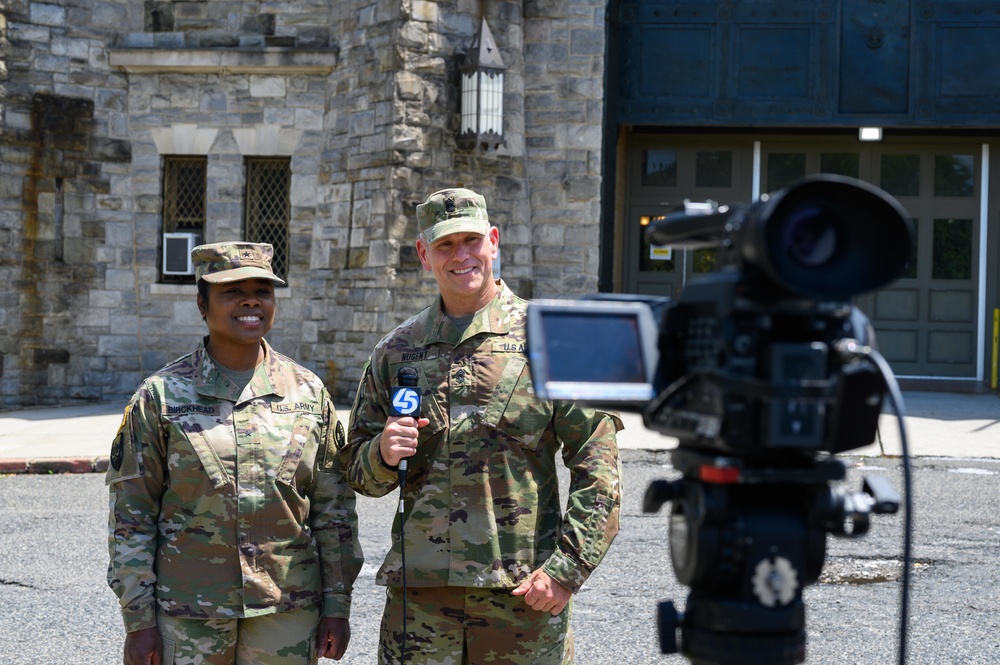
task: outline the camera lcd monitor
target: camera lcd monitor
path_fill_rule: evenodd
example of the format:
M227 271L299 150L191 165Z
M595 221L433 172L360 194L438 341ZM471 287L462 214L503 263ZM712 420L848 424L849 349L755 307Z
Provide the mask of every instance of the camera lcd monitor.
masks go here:
M528 305L528 355L536 394L543 399L601 402L647 402L655 396L653 381L658 361L658 328L648 304L636 302L615 302L540 300Z

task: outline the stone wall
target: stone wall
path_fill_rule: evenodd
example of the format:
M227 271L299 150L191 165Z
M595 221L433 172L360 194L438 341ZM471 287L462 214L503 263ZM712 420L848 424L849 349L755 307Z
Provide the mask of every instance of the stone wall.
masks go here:
M364 362L380 337L431 301L435 293L433 279L421 269L415 250L415 206L435 190L458 185L472 187L486 197L492 221L501 227L503 256L531 257L516 246L528 236L521 230L531 222L526 203L523 135L514 121L508 148L487 154L456 150L455 138L458 132L458 70L460 55L479 26L478 2L464 1L456 3L415 0L398 5L382 3L361 10L341 34L352 39L342 43L342 66L331 75L345 94L334 94L327 144L344 157L328 164L330 183L350 183L352 205L348 255L341 270L331 275L330 290L338 295L325 301L331 315L325 330L331 342L315 346L316 354L334 358L343 394L352 395ZM488 20L505 26L503 35L514 43L500 45L513 72L520 65L520 2L490 2ZM505 276L517 285L532 273L530 263L503 262ZM513 117L522 115L522 99L517 86L508 85L505 102Z
M250 155L289 155L293 161L289 288L279 292L278 319L269 341L322 375L341 402L351 399L364 362L378 338L434 298L434 280L421 269L415 253L414 206L436 189L463 184L483 193L501 236L503 278L525 297L571 296L596 290L603 83L604 3L575 0L450 1L402 0L316 0L306 3L57 1L7 2L0 16L0 277L13 287L0 296L0 408L126 398L144 376L192 347L206 330L196 310L194 285L158 283L163 155L200 154L208 158L207 242L241 237L244 158ZM508 68L505 79L505 147L489 152L458 149L458 63L479 24L482 8Z
M117 31L141 23L141 15L124 3L38 3L7 1L0 17L0 153L0 281L7 286L0 300L0 407L101 399L133 390L140 365L134 337L124 345L113 330L135 329L135 316L118 317L136 308L131 267L135 265L129 180L131 155L126 108L127 79L107 67L107 51Z
M534 297L570 297L598 291L601 196L602 135L604 118L605 0L524 0L524 41L523 50L525 93L524 137L528 164L530 235L524 239L525 262L533 266Z

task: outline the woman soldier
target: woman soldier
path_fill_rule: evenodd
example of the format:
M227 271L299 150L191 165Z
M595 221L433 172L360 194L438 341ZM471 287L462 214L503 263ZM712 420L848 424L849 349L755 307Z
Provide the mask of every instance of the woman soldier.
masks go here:
M352 587L362 564L354 494L347 486L336 454L345 434L323 382L310 371L272 349L264 339L275 319L275 284L284 284L271 270L271 245L230 242L197 246L192 253L198 286L197 304L209 333L193 352L173 362L146 379L132 397L112 447L107 482L110 487L109 584L119 597L126 630L124 665L257 663L263 665L316 663L319 656L341 659L350 640L349 613Z

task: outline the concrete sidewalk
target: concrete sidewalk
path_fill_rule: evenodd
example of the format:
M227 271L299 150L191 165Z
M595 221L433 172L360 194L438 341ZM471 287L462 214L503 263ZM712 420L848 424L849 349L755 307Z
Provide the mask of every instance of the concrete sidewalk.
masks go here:
M124 403L99 403L88 405L0 412L0 474L27 473L103 472L107 467L108 453L122 418ZM910 392L904 394L904 410L910 455L917 456L981 458L1000 458L1000 397L994 394L969 394ZM622 413L626 428L618 435L621 449L666 450L676 446L676 439L659 435L644 428L640 414ZM894 415L888 411L881 416L879 441L846 454L861 456L898 456L902 453L899 429ZM338 413L345 422L349 414L349 405L338 406Z

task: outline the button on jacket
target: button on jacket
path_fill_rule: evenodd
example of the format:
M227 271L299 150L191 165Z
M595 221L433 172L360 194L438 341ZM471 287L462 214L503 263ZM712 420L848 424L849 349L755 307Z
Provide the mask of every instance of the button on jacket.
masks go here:
M265 357L241 395L208 354L203 342L194 353L184 356L145 380L130 402L112 449L107 481L110 487L109 584L119 597L127 632L155 626L155 606L171 616L208 619L250 617L318 604L324 616L349 617L351 588L362 564L353 491L347 487L336 451L345 436L327 391L317 376L265 345Z
M417 368L422 399L421 414L431 422L421 429L416 454L410 458L404 491L407 585L512 588L538 566L570 590L577 591L604 556L618 531L621 469L615 437L622 424L617 416L568 403L539 400L534 394L525 355L526 302L512 293L500 280L498 296L461 332L442 311L440 300L394 330L378 344L363 375L352 413L345 455L351 487L368 496L383 496L398 486L397 470L386 466L379 452L380 436L390 411L391 391L401 366ZM393 544L377 576L378 584L396 586L402 584L398 515L393 530ZM562 515L555 457L559 452L571 475L566 514Z

